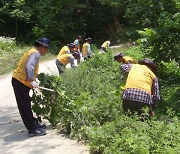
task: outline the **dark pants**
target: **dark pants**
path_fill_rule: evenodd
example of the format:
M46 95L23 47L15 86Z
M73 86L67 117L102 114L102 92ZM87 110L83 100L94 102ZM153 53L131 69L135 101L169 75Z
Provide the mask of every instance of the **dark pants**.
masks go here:
M63 73L62 67L63 69L64 67L63 63L62 65L61 63L57 58L55 62L59 72L59 75Z
M35 130L36 128L35 123L36 125L36 118L33 117L33 115L31 107L31 99L29 95L30 88L26 86L14 78L12 78L12 84L14 91L14 92L16 99L18 108L22 119L25 126L28 130Z
M133 115L137 112L138 115L142 115L143 111L142 109L144 108L148 108L149 110L149 112L151 112L151 108L150 108L149 104L147 104L140 102L128 100L123 100L123 109L125 113L129 115L129 114L132 115ZM130 113L127 112L130 111Z

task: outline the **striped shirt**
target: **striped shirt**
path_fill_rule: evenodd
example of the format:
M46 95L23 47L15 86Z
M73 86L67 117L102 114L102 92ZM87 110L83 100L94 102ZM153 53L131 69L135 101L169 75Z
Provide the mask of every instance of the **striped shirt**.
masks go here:
M136 101L149 104L156 104L157 106L157 102L158 102L160 98L159 91L158 79L156 77L153 81L152 88L152 95L151 95L147 92L144 90L137 89L133 88L128 88L123 91L122 98L124 100L129 100ZM122 63L121 68L123 71L124 72L128 73L133 65L134 64L123 64Z

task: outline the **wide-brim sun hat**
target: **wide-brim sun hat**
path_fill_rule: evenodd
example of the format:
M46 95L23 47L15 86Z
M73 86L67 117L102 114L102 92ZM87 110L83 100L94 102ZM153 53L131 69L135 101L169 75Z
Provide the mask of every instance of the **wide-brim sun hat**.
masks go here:
M118 60L119 58L123 57L123 53L117 53L114 57L114 61Z
M39 39L34 42L34 45L38 45L36 44L43 45L45 47L50 48L51 47L50 44L50 40L48 38L44 37L43 37Z

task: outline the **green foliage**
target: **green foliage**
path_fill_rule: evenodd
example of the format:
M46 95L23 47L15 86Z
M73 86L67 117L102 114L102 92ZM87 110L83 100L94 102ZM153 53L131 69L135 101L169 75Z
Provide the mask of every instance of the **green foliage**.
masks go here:
M160 80L161 101L156 111L156 116L150 120L142 122L141 118L137 116L132 117L128 117L123 114L122 109L120 96L122 92L120 88L124 83L120 78L119 63L114 62L113 59L112 50L111 49L106 53L99 53L95 51L93 57L84 62L79 64L77 69L68 69L59 77L45 75L41 75L38 77L41 82L41 86L54 89L53 93L42 91L43 95L41 99L37 99L39 96L34 95L33 101L34 103L33 109L39 117L48 119L53 124L58 125L60 131L66 130L67 133L74 137L89 142L91 153L113 153L143 153L178 153L180 145L179 132L180 134L179 107L179 101L180 87L177 83L179 79L179 69L175 67L177 64L176 62L170 63L163 63L164 69L159 72ZM132 56L137 60L143 58L143 54L138 47L127 50L123 50L124 54ZM113 49L113 52L119 52L119 49Z
M2 74L6 73L10 71L14 68L15 68L16 65L19 59L19 58L23 53L24 52L29 49L29 47L25 45L21 44L22 45L17 44L16 40L14 39L16 38L0 37L0 74Z
M42 118L45 119L49 120L52 124L56 124L58 120L56 118L57 115L55 115L57 112L58 108L56 104L54 104L54 100L55 100L57 96L57 92L51 92L44 90L40 91L42 92L36 91L34 89L32 99L33 103L34 101L34 106L33 104L32 109L36 112L37 118L40 122ZM38 77L39 80L41 81L40 86L45 86L43 87L54 89L54 84L56 83L52 81L55 80L55 77L42 74L39 74Z
M159 153L168 153L166 154L174 153L174 154L179 152L180 148L179 142L180 142L179 136L180 130L179 119L176 117L172 118L170 122L159 121L155 119L151 120L152 121L141 122L138 117L131 118L125 116L121 116L121 117L112 122L107 123L101 127L87 128L87 135L90 139L90 145L92 153L116 154L121 153L135 153L140 154Z
M26 39L31 37L31 39L36 38L42 36L46 36L55 41L57 45L61 45L66 44L73 41L78 35L82 35L84 37L91 36L96 43L96 44L100 44L106 40L111 38L114 40L118 39L123 36L123 26L125 22L123 18L125 10L124 4L125 5L124 1L116 1L112 0L110 3L105 0L87 1L75 0L59 1L37 0L39 1L29 0L28 1L22 0L15 0L11 1L4 1L0 2L0 6L3 6L0 10L0 18L1 16L0 25L2 31L0 31L0 35L6 35L14 37ZM111 16L108 15L111 14Z
M107 121L111 121L115 119L119 115L121 110L119 101L119 88L116 83L118 82L119 76L117 64L112 62L112 57L111 53L103 54L96 53L92 58L78 66L78 69L72 70L66 70L61 78L55 77L50 77L46 76L42 78L40 75L39 80L41 81L45 78L48 79L40 83L41 85L46 87L55 89L55 93L48 93L43 92L42 100L36 99L36 95L34 93L33 100L34 104L33 108L37 115L47 119L54 124L60 123L68 130L76 130L80 129L84 125L90 126L101 125ZM44 108L49 108L50 105L50 109L48 113L43 112ZM101 76L97 76L97 74L101 74ZM76 82L70 82L74 80Z
M153 28L160 27L167 21L166 18L171 19L166 23L170 22L174 28L178 28L179 12L179 0L149 0L148 2L145 0L138 1L132 0L93 0L95 1L89 0L87 1L79 0L53 1L43 0L34 1L36 0L18 0L6 1L4 0L0 2L0 29L1 27L0 35L6 36L17 37L15 38L31 41L35 38L45 36L49 37L58 46L71 42L79 35L92 37L94 42L99 45L107 39L112 39L113 43L117 42L121 42L125 39L127 41L127 37L132 40L137 39L139 36L135 30L141 30L145 28ZM169 18L169 14L173 16ZM156 22L161 19L162 21Z
M24 0L13 0L11 1L1 1L0 4L1 8L0 9L0 18L1 18L0 22L0 26L1 30L0 35L7 36L15 37L18 38L22 38L22 34L24 38L27 36L32 36L31 25L32 24L31 17L33 13L32 9L26 5L26 1Z
M42 2L41 0L36 4L35 9L36 13L37 11L37 22L33 29L33 33L34 32L36 36L49 36L47 37L52 38L55 40L59 40L59 44L66 43L68 43L74 37L74 38L77 36L74 36L73 37L72 32L75 32L72 15L74 12L74 5L75 1L50 1L46 0L46 1L43 0ZM70 5L72 4L73 6Z
M150 1L143 0L139 1L129 0L126 12L125 17L130 20L128 20L130 25L133 26L137 25L135 26L142 28L149 27L153 27L157 26L157 22L156 21L158 18L161 12L165 11L172 12L174 11L175 5L174 0L148 0Z
M140 44L141 42L142 48L145 51L146 55L151 56L156 62L161 63L159 62L164 61L168 62L172 60L174 60L179 63L180 61L180 46L179 41L180 43L179 37L180 27L179 29L180 22L179 3L178 4L177 2L176 7L173 11L174 12L169 12L165 11L161 12L157 19L157 26L155 26L151 28L145 28L144 31L138 31L142 38L138 40Z
M174 61L170 62L172 63L163 62L163 67L160 68L162 68L161 71L159 71L160 82L161 94L163 96L161 99L160 108L159 112L167 112L167 109L170 108L178 114L180 113L180 107L179 103L180 93L180 81L179 83L180 77L180 71L178 63ZM164 107L165 106L167 107Z

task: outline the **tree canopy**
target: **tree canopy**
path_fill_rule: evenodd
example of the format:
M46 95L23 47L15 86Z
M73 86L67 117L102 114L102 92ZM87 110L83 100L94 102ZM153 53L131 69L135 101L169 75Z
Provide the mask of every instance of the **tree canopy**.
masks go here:
M104 0L63 0L59 1L51 0L53 1L45 0L0 0L0 35L5 36L15 37L24 41L31 41L41 36L49 37L57 46L66 44L75 39L78 35L82 35L84 37L92 37L94 43L99 44L104 40L111 39L115 42L119 42L126 38L133 40L141 38L140 42L142 45L142 49L146 50L146 53L150 55L157 60L161 61L161 53L167 53L163 58L164 61L172 59L179 60L179 44L180 4L179 0Z

